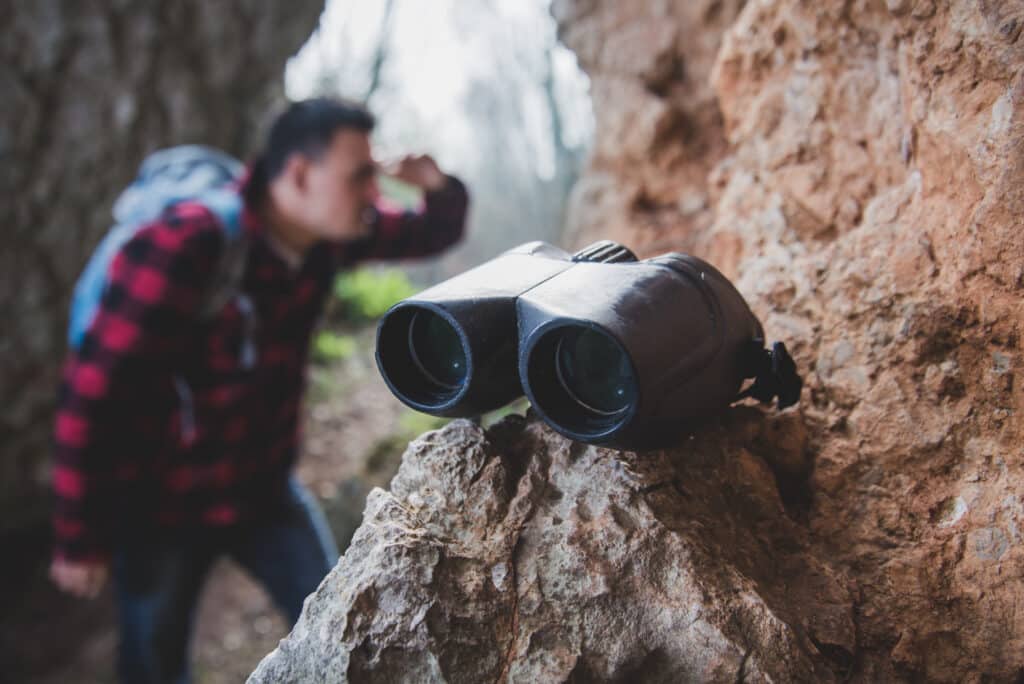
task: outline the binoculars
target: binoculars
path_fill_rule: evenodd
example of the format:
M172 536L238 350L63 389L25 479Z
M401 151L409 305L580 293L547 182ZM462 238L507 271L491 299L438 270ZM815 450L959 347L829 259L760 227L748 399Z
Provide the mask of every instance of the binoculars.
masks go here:
M710 264L691 256L673 252L640 261L627 247L605 240L572 254L542 242L529 242L392 306L378 324L375 360L388 388L410 408L437 416L469 418L500 407L525 393L537 414L556 430L574 440L620 449L641 450L668 446L680 437L689 420L709 415L748 395L766 403L777 396L780 409L797 402L802 383L783 343L765 350L763 328L735 287ZM741 393L745 379L755 381Z

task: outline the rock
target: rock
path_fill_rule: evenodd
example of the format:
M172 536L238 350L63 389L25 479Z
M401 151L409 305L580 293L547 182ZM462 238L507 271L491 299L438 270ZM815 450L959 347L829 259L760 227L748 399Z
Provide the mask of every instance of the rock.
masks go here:
M744 4L739 0L698 0L687 2L598 3L560 0L552 4L562 39L576 52L584 69L592 75L597 133L590 175L608 179L600 207L633 207L633 212L616 212L604 217L594 204L577 196L568 215L568 239L580 246L596 240L620 237L641 251L649 245L659 245L665 233L682 234L690 230L706 229L713 216L702 208L711 202L707 177L726 152L721 115L708 79L723 35ZM582 182L592 196L593 183L588 179Z
M786 515L767 462L737 446L730 434L757 432L757 413L740 412L700 431L674 452L622 453L571 443L535 419L510 418L487 431L468 421L457 421L412 443L388 492L377 488L370 494L363 523L339 564L309 599L293 632L257 668L249 682L360 681L724 681L833 680L855 647L851 592L840 575L802 553L805 533Z

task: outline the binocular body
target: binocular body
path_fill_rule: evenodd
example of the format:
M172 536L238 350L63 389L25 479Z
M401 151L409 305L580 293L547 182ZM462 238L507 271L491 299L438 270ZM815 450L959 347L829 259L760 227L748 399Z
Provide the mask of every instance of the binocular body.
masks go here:
M529 242L395 305L381 319L377 333L376 363L386 383L397 398L416 410L440 416L473 416L498 408L525 393L539 415L567 438L616 448L643 449L667 446L680 436L688 420L719 411L736 399L745 378L754 377L764 342L763 328L733 285L711 265L692 256L671 253L640 261L626 248L606 240L573 255L543 242Z

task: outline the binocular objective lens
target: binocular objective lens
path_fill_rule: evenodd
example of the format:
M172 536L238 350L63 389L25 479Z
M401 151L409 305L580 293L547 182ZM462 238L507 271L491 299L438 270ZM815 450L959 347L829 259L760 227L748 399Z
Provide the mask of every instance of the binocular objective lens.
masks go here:
M409 326L408 341L410 354L415 365L430 381L446 389L458 389L465 379L467 371L467 361L460 339L454 328L440 316L430 311L420 310L415 313Z
M628 358L616 343L606 335L590 329L583 328L570 331L560 338L557 344L555 369L559 382L572 399L584 407L599 414L611 416L625 411L633 401L635 385Z

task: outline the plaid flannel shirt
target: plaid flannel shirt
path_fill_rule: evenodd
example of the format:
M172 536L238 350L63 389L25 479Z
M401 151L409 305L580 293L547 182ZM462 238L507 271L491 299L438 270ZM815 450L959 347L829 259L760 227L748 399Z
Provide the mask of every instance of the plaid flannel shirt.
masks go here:
M236 298L212 319L198 316L225 240L215 217L202 205L182 203L136 234L112 262L108 286L97 313L78 350L70 353L64 370L55 424L55 463L53 468L55 555L76 561L105 558L127 531L229 526L266 515L283 497L288 475L298 453L301 399L311 337L337 270L365 260L419 257L437 253L457 241L463 233L468 196L459 180L450 177L444 189L426 195L421 212L400 212L380 207L372 237L354 244L317 243L307 254L297 272L290 269L262 238L264 227L255 212L245 206L241 223L251 242L241 289L255 309L255 319L247 317ZM257 320L255 365L247 367L240 362L240 349L250 320ZM185 382L191 396L191 415L183 415L179 383Z

